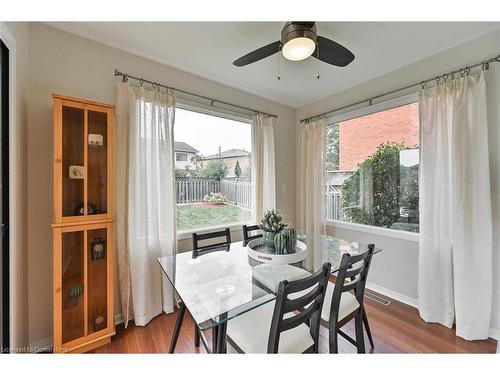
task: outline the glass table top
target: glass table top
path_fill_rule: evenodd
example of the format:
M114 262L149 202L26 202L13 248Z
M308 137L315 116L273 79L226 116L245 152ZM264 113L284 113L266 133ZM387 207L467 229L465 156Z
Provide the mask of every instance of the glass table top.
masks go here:
M174 255L157 258L162 270L187 308L201 330L210 329L252 309L274 300L279 282L286 279L291 280L302 278L321 268L322 264L327 261L331 263L331 272L335 273L339 269L341 258L344 253L359 254L368 250L367 244L349 241L330 236L314 236L299 232L296 238L306 244L307 258L303 261L290 265L281 265L258 262L248 256L247 243L242 241L233 243L228 246L218 248L214 251L199 255L194 252L185 252ZM374 253L379 253L380 249L376 248ZM314 252L314 248L320 249Z

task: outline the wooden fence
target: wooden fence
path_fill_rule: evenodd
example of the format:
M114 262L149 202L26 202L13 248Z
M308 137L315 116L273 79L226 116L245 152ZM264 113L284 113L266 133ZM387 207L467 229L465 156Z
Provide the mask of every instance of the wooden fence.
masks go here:
M246 209L250 209L252 196L251 180L247 179L225 178L219 180L211 178L176 178L177 189L176 192L177 197L176 201L178 204L183 203L196 203L203 202L205 196L211 193L223 193L230 203Z
M247 209L251 209L252 197L251 179L224 178L220 180L209 178L176 178L177 188L177 203L196 203L203 202L205 196L211 193L223 193L231 204ZM326 218L330 220L336 220L343 221L342 201L340 191L333 189L327 187L325 197Z
M220 192L220 181L215 179L207 178L176 178L177 188L177 203L194 203L203 202L204 197L209 194L213 192Z
M341 193L337 191L327 191L326 195L326 202L325 206L326 212L326 218L329 220L335 220L342 221L344 220L343 215L342 206Z
M252 187L251 180L247 179L226 178L220 180L220 191L225 195L229 202L243 208L251 209L252 197Z

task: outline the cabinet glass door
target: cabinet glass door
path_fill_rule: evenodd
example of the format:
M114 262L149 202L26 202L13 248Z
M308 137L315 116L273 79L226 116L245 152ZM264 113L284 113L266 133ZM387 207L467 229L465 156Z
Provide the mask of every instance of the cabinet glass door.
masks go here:
M88 113L88 179L87 183L88 195L88 215L103 214L107 212L107 146L108 142L107 137L107 113L89 110Z
M84 257L84 231L78 231L74 232L62 233L62 326L62 341L65 343L84 336Z
M80 108L76 108L67 106L62 106L62 158L63 162L62 173L62 210L63 216L68 216L83 215L84 193L84 180L85 176L84 167L84 110Z
M88 251L87 255L88 273L88 334L100 331L107 328L107 256L107 231L106 227L87 231L87 241Z

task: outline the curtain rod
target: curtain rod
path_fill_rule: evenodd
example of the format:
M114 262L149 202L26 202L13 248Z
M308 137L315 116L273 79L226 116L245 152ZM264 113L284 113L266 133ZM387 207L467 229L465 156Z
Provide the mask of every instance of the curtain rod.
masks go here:
M483 70L488 70L490 63L500 62L500 55L495 56L497 57L490 58L469 66L464 67L439 75L433 78L428 79L400 88L393 90L347 105L312 116L300 120L300 123L307 122L348 108L368 102L370 106L374 100L402 91L404 91L417 86L421 86L423 88L429 83L435 81L438 83L442 78L445 82L449 78L454 78L455 74L460 73L460 75L469 74L471 69L481 66Z
M167 90L171 90L204 99L210 101L210 105L213 106L214 103L219 103L259 114L261 114L278 119L278 115L268 113L238 105L224 101L212 98L202 95L190 92L172 87L156 82L152 81L125 73L119 71L115 68L115 76L119 76L123 77L123 82L127 82L129 78L137 81L141 84L146 83L152 84L153 88L160 87L166 88Z

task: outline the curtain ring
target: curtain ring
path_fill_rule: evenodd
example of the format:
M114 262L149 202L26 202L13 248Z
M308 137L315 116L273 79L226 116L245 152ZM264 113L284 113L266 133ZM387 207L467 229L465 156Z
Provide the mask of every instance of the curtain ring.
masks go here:
M143 87L144 79L141 78L139 81L141 87Z
M425 89L426 83L425 81L421 81L420 84L422 89Z
M441 78L442 77L438 76L435 78L437 84L439 85Z
M489 69L489 63L488 61L484 61L482 64L482 70L485 71Z
M461 77L463 77L465 73L465 69L463 67L459 72Z
M156 90L157 86L157 84L153 82L152 85L153 90Z
M125 74L124 76L123 74L122 81L123 82L125 83L128 82L128 75Z
M445 75L444 73L442 77L444 81L446 83L449 76L446 72Z
M465 70L465 74L468 76L470 72L471 68L470 67L466 67Z

